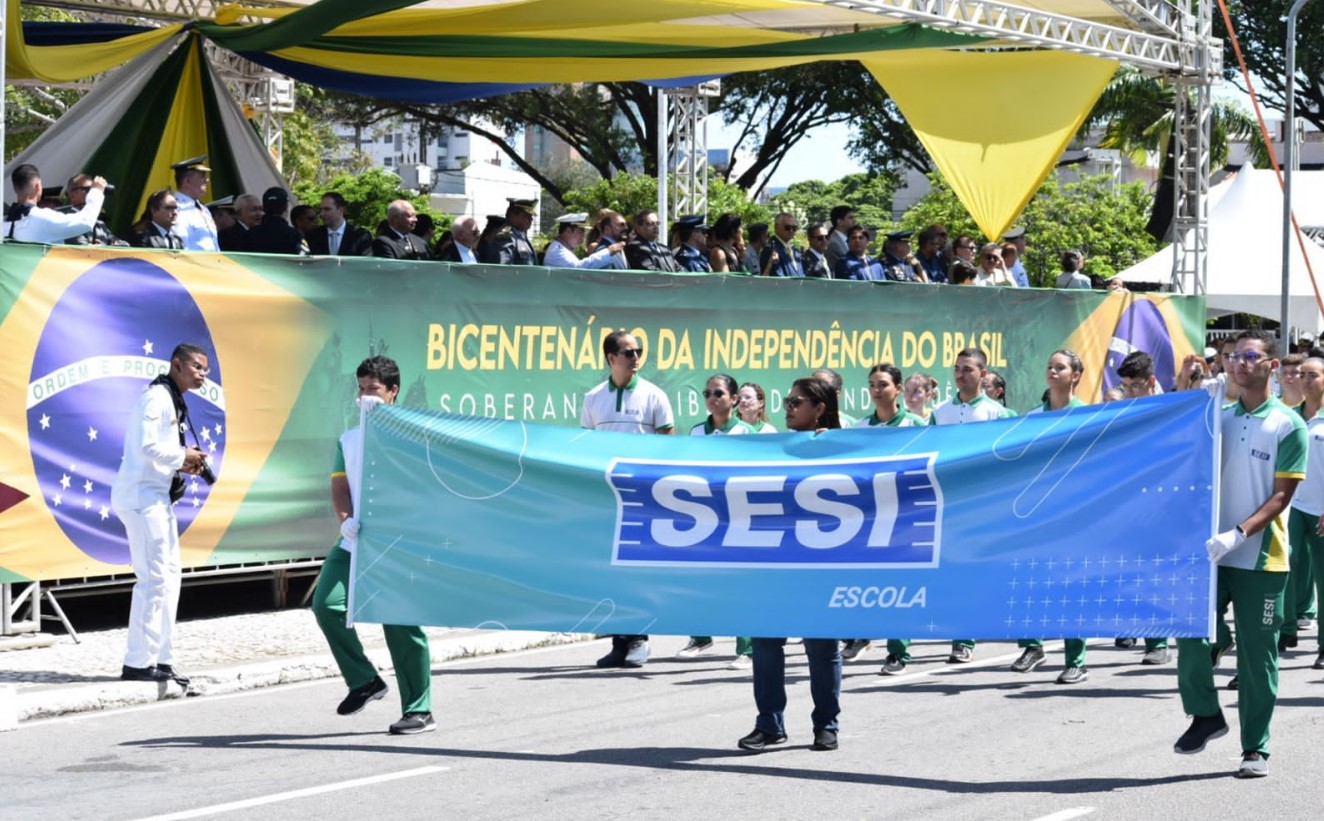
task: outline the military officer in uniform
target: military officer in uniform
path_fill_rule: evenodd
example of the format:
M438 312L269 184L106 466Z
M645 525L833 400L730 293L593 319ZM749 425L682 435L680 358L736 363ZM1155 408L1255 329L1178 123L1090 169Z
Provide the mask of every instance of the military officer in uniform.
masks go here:
M837 260L834 272L834 278L839 279L866 280L883 280L887 278L881 262L867 254L869 239L867 231L861 226L857 225L848 230L848 254Z
M657 242L660 224L657 214L651 209L644 209L634 215L632 222L636 239L627 245L625 251L630 269L675 273L682 270L674 255L668 249Z
M884 257L882 264L887 279L895 281L910 282L928 282L923 268L911 251L910 239L913 231L901 231L887 234L884 246Z
M175 197L179 208L175 231L182 239L186 250L210 251L214 252L220 250L218 234L214 220L202 201L208 190L208 174L211 169L204 164L208 158L205 154L172 164L176 183Z
M511 265L537 265L537 258L528 236L528 232L532 224L536 207L535 201L528 199L507 198L509 204L506 214L507 229L497 236L490 252L492 258L483 260L491 263Z
M698 215L691 215L680 218L672 228L680 245L674 252L674 257L681 268L685 271L699 273L711 273L712 269L708 261L707 238L709 227L703 223L703 217Z

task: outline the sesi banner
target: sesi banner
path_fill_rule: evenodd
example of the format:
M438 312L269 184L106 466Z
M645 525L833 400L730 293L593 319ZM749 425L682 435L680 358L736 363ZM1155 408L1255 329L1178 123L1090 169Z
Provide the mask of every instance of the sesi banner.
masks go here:
M1210 635L1211 572L1204 549L1215 511L1216 402L1201 390L983 423L948 427L862 429L736 437L670 437L600 433L386 406L369 415L353 618L369 622L613 633L996 638Z

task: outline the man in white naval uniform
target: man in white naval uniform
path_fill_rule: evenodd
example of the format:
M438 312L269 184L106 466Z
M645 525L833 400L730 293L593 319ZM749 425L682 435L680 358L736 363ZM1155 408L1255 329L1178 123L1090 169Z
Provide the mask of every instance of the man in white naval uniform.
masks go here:
M217 228L209 210L202 204L208 189L208 174L211 169L205 165L206 155L196 157L173 164L176 183L176 198L178 205L177 221L174 230L182 237L185 250L215 252L220 250Z

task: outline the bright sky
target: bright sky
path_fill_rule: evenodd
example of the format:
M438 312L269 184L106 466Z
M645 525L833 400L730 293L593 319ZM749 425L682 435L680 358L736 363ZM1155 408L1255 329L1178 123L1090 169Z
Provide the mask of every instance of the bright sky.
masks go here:
M769 184L769 188L783 188L795 182L817 179L829 182L863 170L845 151L849 135L849 126L842 124L816 129L796 144L778 169ZM708 145L710 149L729 148L739 134L739 129L722 124L720 114L709 118Z

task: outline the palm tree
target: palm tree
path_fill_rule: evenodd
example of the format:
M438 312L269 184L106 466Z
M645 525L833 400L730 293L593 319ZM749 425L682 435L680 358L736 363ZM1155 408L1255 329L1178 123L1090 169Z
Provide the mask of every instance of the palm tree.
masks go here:
M1149 165L1156 156L1164 156L1162 171L1157 187L1147 231L1159 241L1165 241L1171 224L1175 177L1174 143L1171 139L1177 90L1168 80L1147 75L1132 66L1122 66L1107 86L1077 135L1078 140L1086 141L1097 137L1098 147L1119 150L1138 164ZM1255 118L1237 105L1224 101L1215 101L1212 106L1211 141L1211 167L1220 167L1228 162L1230 141L1247 141L1253 163L1261 167L1269 166L1269 151Z

